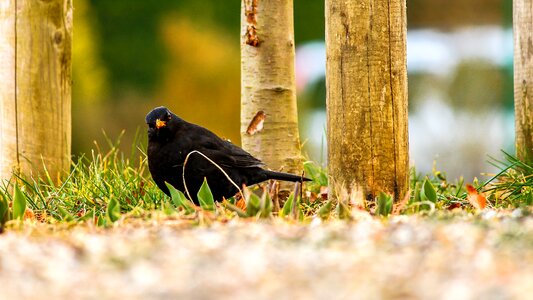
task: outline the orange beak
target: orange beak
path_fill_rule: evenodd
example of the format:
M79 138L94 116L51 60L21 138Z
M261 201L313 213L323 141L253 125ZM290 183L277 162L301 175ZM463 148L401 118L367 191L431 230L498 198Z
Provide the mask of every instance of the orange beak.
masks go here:
M157 119L156 122L156 128L159 129L166 126L166 121L164 121Z

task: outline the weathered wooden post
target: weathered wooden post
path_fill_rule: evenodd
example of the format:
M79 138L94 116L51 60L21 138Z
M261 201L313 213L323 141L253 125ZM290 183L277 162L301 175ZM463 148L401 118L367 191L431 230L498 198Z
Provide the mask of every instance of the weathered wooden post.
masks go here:
M515 138L517 155L521 159L532 162L533 158L533 58L533 0L513 0L513 21L514 43L514 90L515 112L515 130L516 134Z
M329 193L341 192L356 193L368 199L373 199L377 192L384 192L394 195L395 200L402 199L406 193L408 186L408 167L407 92L406 52L406 0L326 0L326 46L327 56L326 77L327 91L328 167L331 178Z
M294 64L295 48L294 44L293 5L293 0L243 0L241 12L241 135L243 148L263 161L270 169L299 173L302 169L302 161L298 125Z
M71 54L72 32L72 0L0 0L0 179L10 179L14 171L26 176L42 174L44 164L53 180L68 170L70 165L71 137Z

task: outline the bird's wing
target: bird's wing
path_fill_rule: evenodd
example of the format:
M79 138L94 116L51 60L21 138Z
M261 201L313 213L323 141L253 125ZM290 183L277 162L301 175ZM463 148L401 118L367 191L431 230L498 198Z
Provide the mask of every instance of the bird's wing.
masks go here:
M252 167L260 167L264 165L261 161L257 159L242 149L232 144L231 142L222 140L222 143L216 143L219 145L211 145L215 147L208 147L204 148L202 152L218 164L222 166L229 167L245 168Z
M196 128L196 139L195 144L197 148L191 150L198 150L218 164L222 166L229 167L247 168L248 167L259 167L264 166L264 163L239 147L226 140L222 139L210 131L202 127L198 126Z

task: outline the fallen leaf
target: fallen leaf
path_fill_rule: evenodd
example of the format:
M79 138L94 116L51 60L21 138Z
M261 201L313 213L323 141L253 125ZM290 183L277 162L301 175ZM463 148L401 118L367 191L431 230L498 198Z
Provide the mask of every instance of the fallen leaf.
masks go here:
M447 208L449 210L458 209L456 208L461 208L461 203L457 202L453 202L455 203L451 203Z
M329 199L328 198L328 187L326 186L321 186L320 189L320 197L325 200Z
M241 210L246 211L247 206L246 205L246 201L242 196L241 198L239 193L238 196L236 198L235 206L236 206L241 209Z
M306 191L305 194L307 199L308 197L309 201L309 202L313 203L314 202L317 200L317 194L313 192L309 191Z
M392 213L393 214L399 215L402 210L403 210L408 203L410 198L411 192L412 191L408 190L403 199L399 202L395 204L393 204L393 208Z
M468 184L466 185L468 196L467 194L467 198L468 202L478 210L483 210L486 206L486 197L482 194L484 193L479 193L472 185Z
M24 213L24 220L35 220L36 218L35 214L32 209L28 208L27 208Z
M359 209L365 209L366 205L365 197L364 196L362 190L361 190L357 188L353 188L350 192L349 197L349 204L353 207L355 207Z
M258 111L251 121L246 131L247 134L252 135L262 130L264 121L266 118L266 114L262 111Z

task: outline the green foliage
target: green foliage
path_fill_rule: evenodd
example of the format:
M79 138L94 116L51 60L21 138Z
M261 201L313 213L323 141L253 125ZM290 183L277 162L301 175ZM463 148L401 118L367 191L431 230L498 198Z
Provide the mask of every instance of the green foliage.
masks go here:
M169 190L171 195L171 199L175 206L176 207L185 211L185 214L190 214L194 212L195 212L195 205L189 200L188 200L182 192L176 189L171 185L170 184L165 182L166 185Z
M289 216L291 212L293 204L294 198L294 194L291 194L284 204L280 212L280 216L283 217Z
M18 217L23 216L23 206L25 202L29 208L50 220L51 219L76 222L93 221L99 225L103 225L107 217L106 213L109 202L113 199L124 212L128 212L135 208L146 210L152 210L161 206L165 197L149 177L145 156L142 149L136 149L128 156L118 150L118 143L108 140L109 150L103 153L97 144L97 149L92 151L90 158L83 156L73 163L70 172L63 181L57 182L50 177L32 178L13 177L25 188L25 192L17 193L18 186L7 183L0 186L0 193L7 202L12 201L13 211ZM15 190L12 199L8 198L8 190Z
M61 182L56 182L49 177L38 179L16 178L0 187L0 228L4 228L7 221L14 219L23 220L27 207L44 218L43 222L91 222L99 226L109 225L121 218L122 214L147 217L155 211L170 215L180 214L199 223L201 218L231 218L236 216L244 218L272 218L276 216L272 211L274 207L269 188L264 187L260 193L254 193L248 186L242 189L246 209L239 208L234 198L220 205L216 205L207 181L205 179L197 195L202 209L213 213L204 215L196 213L198 208L179 191L167 183L171 196L170 200L158 189L148 175L145 156L141 147L128 157L117 150L116 145L110 142L110 150L106 152L93 151L91 159L83 157L73 164L70 174ZM479 192L486 194L489 207L504 208L512 208L532 205L533 199L533 167L506 153L505 160L492 162L501 168L500 172L484 183L472 182ZM445 175L437 170L423 177L413 169L411 173L411 196L400 211L405 214L430 213L434 211L458 208L471 211L472 207L466 199L465 183L462 178L452 183L447 180ZM297 183L277 215L282 218L292 220L305 221L314 216L327 220L332 218L347 219L353 218L349 199L336 199L324 200L318 197L311 198L313 190L327 183L326 173L314 164L309 162L305 165L307 175L315 180L307 186L307 193L300 193L300 184ZM396 211L396 205L390 195L380 193L373 204L368 207L375 207L375 215L387 216ZM332 213L336 203L336 214Z
M201 208L208 211L215 211L215 203L214 198L210 189L207 182L206 178L204 178L204 180L197 194L197 197Z
M392 195L387 194L381 191L376 199L376 215L385 216L391 215L392 211L393 203L393 199Z
M324 205L322 205L318 211L317 215L323 220L325 220L329 219L333 206L333 202L332 200L328 200Z
M106 212L106 216L108 220L112 223L116 222L120 217L120 203L113 197L111 197L107 206Z
M25 196L19 187L18 184L15 184L13 198L13 218L15 219L22 220L24 217L24 213L25 215L27 201Z
M343 220L347 219L351 219L351 214L349 205L345 203L345 200L344 200L337 202L337 215L339 219L343 219Z
M246 204L246 211L244 211L240 208L234 205L235 199L231 199L224 202L224 207L235 213L240 217L245 218L253 217L266 218L270 218L272 215L272 209L273 205L272 200L266 188L263 191L261 197L253 193L248 187L244 187L242 190L243 197Z
M312 183L314 184L318 184L321 186L327 186L328 184L328 180L327 175L324 169L323 169L318 165L314 162L310 161L306 161L303 165L306 176L312 179Z
M437 202L437 196L436 191L433 185L430 180L426 177L422 185L422 188L420 192L420 199L423 201L428 200L434 203Z
M59 205L58 210L60 215L63 221L70 222L75 221L74 215L73 217L68 211L67 211L62 207L60 206Z
M502 170L482 185L483 190L489 194L489 198L495 206L505 208L513 208L524 207L533 205L533 164L530 162L523 161L515 156L503 151L503 159L498 159L491 157L490 164Z
M299 183L296 183L294 191L290 194L288 198L284 204L279 214L283 218L288 218L294 220L303 220L304 218L299 190Z
M9 215L10 213L9 208L9 204L7 200L7 199L1 191L0 193L0 232L2 231L5 224L9 219Z
M185 16L201 16L194 19L197 27L205 27L220 30L238 46L239 41L240 11L240 1L205 0L201 1L173 0L145 1L124 1L92 0L86 9L91 13L86 15L93 17L89 23L101 39L100 51L104 63L109 70L111 82L110 86L116 89L130 88L139 89L143 92L150 92L156 87L164 72L168 62L168 46L161 35L163 22L165 18L181 19ZM294 4L295 8L295 27L297 42L321 39L324 37L324 1L296 0Z
M256 216L261 210L261 199L255 194L250 192L246 192L248 193L245 193L246 203L246 215L251 217L252 216Z
M267 189L263 189L263 194L261 198L260 212L259 217L262 218L268 218L270 217L272 213L273 203L269 193L268 193Z

